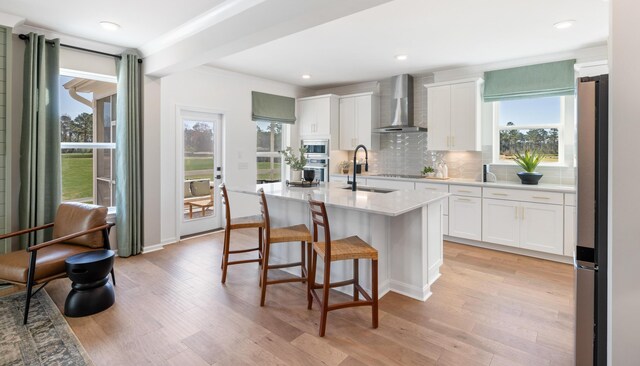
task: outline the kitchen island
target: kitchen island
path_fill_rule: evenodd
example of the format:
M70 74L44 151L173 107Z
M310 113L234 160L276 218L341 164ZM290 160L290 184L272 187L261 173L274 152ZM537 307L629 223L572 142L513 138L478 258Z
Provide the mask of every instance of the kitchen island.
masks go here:
M272 227L305 224L312 230L308 204L308 198L324 202L326 206L333 239L357 235L379 251L379 297L391 291L423 301L431 295L430 287L440 275L439 269L443 259L443 236L442 232L443 202L450 194L424 190L366 191L367 187L359 186L355 193L346 184L329 182L313 188L288 187L285 183L273 183L229 190L235 192L256 195L260 188L264 189L268 204ZM300 252L297 246L281 244L271 246L270 262L275 264L298 261ZM352 278L352 261L347 261L332 262L331 281L336 282ZM359 274L362 286L369 291L371 281L369 261L360 261ZM317 281L322 282L322 263L318 262ZM336 289L351 295L352 285ZM299 274L299 269L291 269L291 273ZM320 241L324 237L320 231Z

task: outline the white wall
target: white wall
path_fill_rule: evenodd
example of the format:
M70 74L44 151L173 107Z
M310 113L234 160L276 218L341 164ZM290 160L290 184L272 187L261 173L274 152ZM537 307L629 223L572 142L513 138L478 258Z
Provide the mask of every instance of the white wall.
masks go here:
M640 191L637 186L640 176L640 171L637 166L638 146L638 136L640 136L640 106L638 92L640 77L638 70L640 63L640 45L638 41L640 4L637 0L611 0L610 43L610 165L610 178L609 273L608 306L609 328L608 349L609 365L621 366L626 365L638 365L640 358L640 229L637 212L640 205Z
M309 90L291 85L203 66L195 69L167 76L161 79L161 94L160 101L161 119L159 140L151 136L150 131L145 131L145 150L150 149L160 150L160 158L156 155L145 155L145 171L155 165L160 167L160 195L159 199L161 216L159 222L151 220L144 224L160 229L160 244L167 244L179 240L178 224L181 219L178 215L178 204L181 198L177 197L176 178L177 174L176 159L180 158L180 154L176 150L176 136L180 133L177 129L176 112L177 107L190 107L215 111L224 114L223 139L224 152L223 179L229 187L244 185L255 185L256 177L256 125L251 119L251 90L293 97L312 94ZM232 216L239 216L259 213L257 200L250 197L232 194L230 198L232 205ZM292 136L297 136L297 131L292 131ZM149 145L159 144L156 148ZM145 245L154 243L146 242Z

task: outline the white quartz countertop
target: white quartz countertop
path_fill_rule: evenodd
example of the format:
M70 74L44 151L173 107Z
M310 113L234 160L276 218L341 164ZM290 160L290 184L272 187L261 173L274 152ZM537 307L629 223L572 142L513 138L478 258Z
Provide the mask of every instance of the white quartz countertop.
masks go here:
M550 184L540 183L537 185L526 185L516 182L482 182L469 179L451 178L447 180L420 178L412 178L390 177L381 176L373 174L359 174L357 178L386 180L405 181L424 183L445 184L449 184L473 186L514 189L533 190L554 192L563 193L576 193L576 187L571 185ZM330 177L345 177L345 174L331 174ZM348 178L352 178L350 174Z
M327 207L337 207L390 216L398 216L448 197L449 193L438 192L425 190L399 190L387 193L359 191L354 192L350 190L350 186L343 183L333 182L327 182L315 187L304 188L294 187L289 187L284 183L272 183L242 187L228 188L232 192L251 194L256 194L260 187L264 189L265 195L290 200L307 201L310 194L312 199L324 202ZM366 186L358 184L359 189Z

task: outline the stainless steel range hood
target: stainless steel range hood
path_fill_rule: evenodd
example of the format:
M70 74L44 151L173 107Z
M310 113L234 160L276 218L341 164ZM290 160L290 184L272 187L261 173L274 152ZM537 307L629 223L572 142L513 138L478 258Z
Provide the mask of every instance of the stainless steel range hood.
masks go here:
M389 125L374 130L374 132L380 133L403 132L417 132L426 131L426 129L414 125L413 112L413 76L406 74L391 77L391 120Z

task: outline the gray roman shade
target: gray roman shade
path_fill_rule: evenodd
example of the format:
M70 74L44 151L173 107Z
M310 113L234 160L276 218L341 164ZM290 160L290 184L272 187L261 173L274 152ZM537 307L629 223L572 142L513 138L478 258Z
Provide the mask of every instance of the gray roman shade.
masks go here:
M489 102L536 97L571 95L575 90L575 83L574 68L575 60L566 60L563 61L485 72L484 77L484 101Z
M296 119L295 114L295 99L293 98L258 92L252 90L252 121L263 121L278 122L290 124L294 124Z

